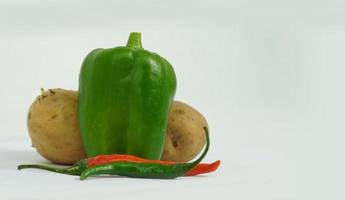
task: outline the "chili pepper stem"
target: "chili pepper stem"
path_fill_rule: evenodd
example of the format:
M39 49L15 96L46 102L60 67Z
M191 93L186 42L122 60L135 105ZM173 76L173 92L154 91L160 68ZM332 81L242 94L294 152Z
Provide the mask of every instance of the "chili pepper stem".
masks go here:
M32 168L41 169L58 173L73 175L78 171L79 171L80 167L78 166L74 166L67 168L57 168L49 166L41 165L31 164L27 164L25 165L20 165L16 168L19 170L28 168Z
M207 127L205 125L204 129L206 136L206 146L203 152L199 158L191 163L190 162L191 166L190 164L190 170L194 168L196 166L203 160L207 153L209 149L210 143L209 132Z

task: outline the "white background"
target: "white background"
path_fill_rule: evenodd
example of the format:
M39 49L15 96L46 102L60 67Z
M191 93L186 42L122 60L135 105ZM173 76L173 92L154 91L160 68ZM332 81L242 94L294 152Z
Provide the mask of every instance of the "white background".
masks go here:
M166 2L157 0L119 1L62 0L58 1L29 0L14 1L0 1L0 146L0 199L188 199L212 199L216 198L241 200L300 199L344 199L345 169L344 155L345 69L345 2L333 0L323 1L279 0L245 1L235 0L225 1L177 0ZM175 180L157 180L118 178L96 178L80 181L75 177L34 170L16 171L16 165L22 163L48 163L32 149L26 126L26 114L31 103L40 92L40 88L57 88L77 89L80 65L88 51L99 47L108 48L125 44L130 31L142 32L143 47L159 54L169 60L175 68L178 80L176 99L189 103L205 115L211 127L211 148L205 161L209 162L220 159L224 162L216 173L198 177L182 178Z

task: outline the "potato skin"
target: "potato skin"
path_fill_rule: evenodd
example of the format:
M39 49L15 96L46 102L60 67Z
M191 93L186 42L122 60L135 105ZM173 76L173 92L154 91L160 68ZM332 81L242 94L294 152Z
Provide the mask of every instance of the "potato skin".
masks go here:
M33 145L39 154L48 160L58 164L72 164L86 157L80 133L77 112L78 95L77 91L67 90L58 88L45 91L34 101L29 110L27 118L27 123L29 132ZM187 162L191 160L199 154L206 142L203 126L208 126L206 119L194 108L180 101L174 101L171 108L169 115L165 144L161 159L164 160L179 162Z
M199 154L206 142L205 133L203 127L208 126L206 119L197 110L190 106L184 103L178 101L174 101L172 105L171 110L169 116L164 150L162 155L161 160L173 161L178 162L186 162L191 160Z
M61 89L51 89L46 91L42 91L42 94L34 101L29 110L27 118L27 124L29 133L34 147L36 148L37 152L45 158L55 163L62 164L73 164L81 159L85 158L85 154L80 134L77 112L77 100L78 96L76 91L73 91Z

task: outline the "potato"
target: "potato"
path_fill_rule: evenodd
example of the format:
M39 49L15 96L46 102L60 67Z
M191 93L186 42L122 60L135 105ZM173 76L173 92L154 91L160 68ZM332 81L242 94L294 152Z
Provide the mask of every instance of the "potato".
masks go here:
M33 146L43 157L55 163L62 164L73 164L79 160L85 158L85 154L80 134L77 113L77 92L61 89L50 89L46 91L42 90L42 94L34 101L29 110L27 118L27 124Z
M80 134L77 112L77 104L78 92L61 89L49 89L41 94L31 106L28 115L28 128L33 145L39 153L45 158L55 163L64 164L72 164L86 157ZM178 162L186 162L194 158L202 149L206 141L205 135L203 127L208 126L204 117L196 110L187 104L178 101L174 101L169 116L167 131L163 153L161 159Z
M172 106L169 116L168 123L165 145L161 159L161 160L165 160L179 162L186 162L192 160L195 156L199 154L206 142L205 132L203 128L208 126L206 119L194 108L184 103L177 101L175 101Z

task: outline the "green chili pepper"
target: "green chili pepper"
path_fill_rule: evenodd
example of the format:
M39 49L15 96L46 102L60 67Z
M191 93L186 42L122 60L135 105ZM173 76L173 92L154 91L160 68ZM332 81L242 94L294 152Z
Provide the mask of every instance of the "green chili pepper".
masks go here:
M181 176L183 176L189 171L199 164L206 155L208 151L210 144L208 129L204 126L207 142L206 146L203 152L199 158L193 162L189 163L179 163L170 165L166 165L159 163L149 163L127 162L116 162L108 164L100 165L95 166L87 169L81 174L80 179L83 180L91 176L96 175L108 174L111 175L118 175L131 177L144 178L172 179Z
M129 154L148 159L160 159L164 144L169 111L175 94L176 86L176 77L173 68L167 60L155 53L146 50L142 47L141 38L141 34L135 32L130 34L128 41L126 46L104 49L95 49L87 55L81 67L79 83L79 93L78 104L79 122L82 139L88 157L91 157L103 154Z

